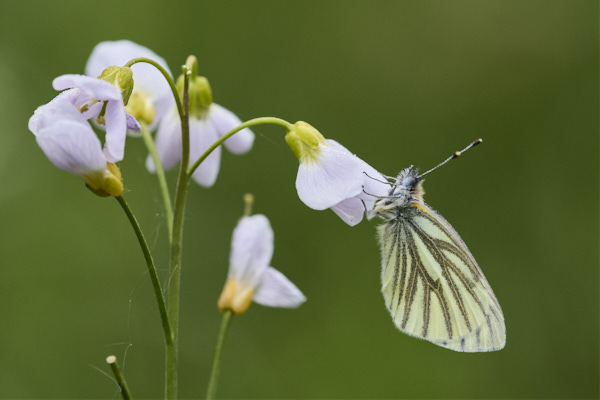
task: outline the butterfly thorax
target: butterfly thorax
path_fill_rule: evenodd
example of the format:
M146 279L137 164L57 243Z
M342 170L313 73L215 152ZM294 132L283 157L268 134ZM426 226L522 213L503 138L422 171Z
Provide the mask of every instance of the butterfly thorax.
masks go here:
M369 212L372 217L376 216L385 220L390 220L397 217L408 206L414 202L423 203L423 199L424 191L422 187L423 180L419 178L418 170L412 166L401 171L391 184L392 185L388 194L377 200L374 208Z

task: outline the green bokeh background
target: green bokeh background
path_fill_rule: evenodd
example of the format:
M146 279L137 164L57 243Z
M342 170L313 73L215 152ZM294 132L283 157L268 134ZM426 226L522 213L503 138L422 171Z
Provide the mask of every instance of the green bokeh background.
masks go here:
M189 53L198 56L200 73L210 78L215 100L245 119L268 115L309 122L330 138L336 139L386 175L411 164L427 169L480 136L485 143L426 179L426 200L451 222L469 246L496 292L506 316L508 343L503 351L485 354L459 354L401 334L394 327L381 297L379 251L373 221L349 228L330 211L312 211L299 201L294 186L297 163L276 126L257 127L254 149L243 157L224 153L219 179L211 190L191 186L185 229L181 316L180 397L203 397L220 319L215 304L226 276L231 233L242 211L242 195L250 191L256 195L255 212L267 214L275 231L276 245L272 263L302 289L309 301L295 311L252 306L247 314L234 319L225 349L219 396L227 398L598 398L599 369L598 224L598 1L171 1L0 1L0 398L120 398L103 359L113 353L120 359L135 398L158 398L163 393L163 347L158 315L141 252L117 202L92 195L80 181L54 167L37 146L26 124L34 109L55 96L50 81L61 73L81 73L93 46L102 40L129 39L149 47L165 58L176 74ZM149 239L163 278L168 258L165 225L155 178L142 167L146 154L141 141L129 138L125 160L120 163L129 201Z

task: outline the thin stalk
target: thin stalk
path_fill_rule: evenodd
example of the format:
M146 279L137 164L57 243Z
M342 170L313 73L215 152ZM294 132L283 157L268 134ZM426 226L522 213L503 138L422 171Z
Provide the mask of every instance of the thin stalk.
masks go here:
M107 357L106 362L110 365L111 369L119 387L121 395L124 400L131 400L132 398L131 394L124 377L118 364L115 355L110 355L112 356Z
M145 123L141 123L141 133L147 149L154 163L156 174L159 184L163 201L167 223L169 240L172 240L173 224L173 211L168 186L164 170L161 163L152 137Z
M117 197L115 197L125 212L135 233L144 256L154 291L155 297L157 301L162 325L165 338L165 342L167 345L172 342L171 329L164 297L153 259L146 241L141 229L134 215L122 195Z
M173 215L173 233L171 243L171 252L169 270L169 303L168 314L173 340L166 347L166 381L165 396L167 400L177 399L178 361L178 329L180 292L181 258L185 204L189 179L186 172L189 161L189 98L188 94L189 80L189 70L184 67L183 115L181 119L182 129L182 154L175 196Z
M213 400L216 398L216 394L220 372L222 357L222 352L226 336L229 329L230 323L234 314L232 310L226 310L223 314L220 330L217 340L211 373L208 386L206 398L208 400Z
M210 146L194 163L189 169L187 173L191 176L201 163L219 146L229 138L242 129L261 124L273 124L281 126L285 128L289 131L293 128L293 125L286 121L275 117L263 117L259 118L256 118L245 122L223 135Z
M140 58L135 58L126 63L124 67L130 67L137 63L147 63L153 66L159 70L168 83L169 85L177 105L178 113L182 119L184 115L183 105L178 93L175 83L172 78L170 74L167 70L154 60L142 57L138 57Z

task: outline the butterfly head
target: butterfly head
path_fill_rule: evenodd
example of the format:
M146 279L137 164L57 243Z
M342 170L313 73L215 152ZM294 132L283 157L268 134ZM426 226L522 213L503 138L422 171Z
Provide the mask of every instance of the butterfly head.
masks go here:
M418 169L411 166L401 171L391 184L390 192L385 196L378 199L373 209L369 213L369 218L376 216L386 219L393 218L399 208L401 208L414 201L421 202L423 201L422 197L424 193L422 186L423 179L419 176Z
M389 195L392 199L394 203L403 205L411 201L417 200L418 201L422 201L422 197L424 193L422 186L423 179L419 174L418 169L411 165L410 167L403 169L398 175L395 182L392 186Z

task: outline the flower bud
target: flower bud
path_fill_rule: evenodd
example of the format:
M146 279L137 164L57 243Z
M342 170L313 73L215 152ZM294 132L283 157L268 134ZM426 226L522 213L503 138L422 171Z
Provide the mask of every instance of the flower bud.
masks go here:
M98 78L106 81L110 83L118 89L122 96L123 102L126 106L128 102L134 87L133 74L131 68L126 67L109 66L111 67L106 68Z
M192 76L189 82L188 94L189 96L189 104L190 116L198 118L203 118L208 114L209 108L212 103L212 93L210 85L208 81L205 77L197 76ZM176 84L180 96L183 96L184 78L182 74L178 79Z
M135 90L129 98L129 102L125 108L128 113L134 117L137 121L142 122L149 125L153 122L155 115L155 108L153 100L151 96L142 90Z
M101 197L113 196L117 197L121 195L124 189L122 182L122 176L120 171L116 164L108 162L107 163L105 171L97 171L93 173L83 174L82 178L85 182L87 187L95 194Z
M286 134L285 139L289 147L297 158L303 163L309 163L318 160L320 153L319 145L325 144L325 139L320 132L306 122L300 121L294 124L292 129Z

